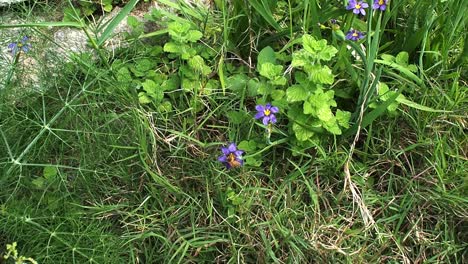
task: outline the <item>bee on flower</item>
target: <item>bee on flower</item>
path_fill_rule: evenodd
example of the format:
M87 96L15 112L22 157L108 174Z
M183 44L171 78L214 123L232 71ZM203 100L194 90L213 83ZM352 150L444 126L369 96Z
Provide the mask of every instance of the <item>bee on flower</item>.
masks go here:
M236 144L235 143L231 143L226 147L222 147L221 150L223 154L218 158L218 162L219 161L225 165L227 169L235 168L240 167L243 165L243 160L242 155L244 151L238 149Z

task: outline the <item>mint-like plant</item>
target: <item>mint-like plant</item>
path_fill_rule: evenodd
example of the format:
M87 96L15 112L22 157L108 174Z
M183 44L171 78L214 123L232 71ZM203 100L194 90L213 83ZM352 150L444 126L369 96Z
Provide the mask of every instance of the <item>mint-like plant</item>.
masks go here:
M291 66L295 71L295 84L289 87L286 91L286 96L287 100L290 105L289 116L292 121L292 128L298 141L305 141L312 138L318 134L322 134L326 132L339 136L342 132L342 128L349 128L348 124L351 113L338 109L334 110L337 106L334 96L334 91L326 88L327 85L333 84L334 80L334 76L330 68L322 63L331 60L337 52L337 49L330 45L328 45L326 39L318 40L309 35L302 36L302 49L293 52Z

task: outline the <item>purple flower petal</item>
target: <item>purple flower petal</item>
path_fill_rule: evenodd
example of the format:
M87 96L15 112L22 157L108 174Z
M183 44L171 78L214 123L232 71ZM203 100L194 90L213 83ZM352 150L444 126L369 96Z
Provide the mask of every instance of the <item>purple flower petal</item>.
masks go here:
M24 36L21 41L24 43L28 41L30 39L26 36Z
M360 12L362 15L366 15L365 9L362 9L361 7Z
M270 122L273 124L277 122L276 116L272 114L271 116L270 114Z
M237 149L237 147L235 143L231 143L228 147L229 152L231 152L231 153L236 151Z
M360 12L360 10L358 9L353 9L353 13L355 14L359 14Z
M255 119L259 119L265 116L263 111L260 111L262 112L258 112L255 116Z
M270 109L271 113L278 113L279 112L279 108L274 106L273 105Z
M234 152L234 155L237 157L235 158L240 158L244 152L245 151L239 150L238 150Z
M219 157L218 160L219 161L223 163L227 162L227 158L226 155L223 155Z
M228 148L224 147L222 147L221 150L224 155L226 155L230 154L230 152Z
M256 105L255 107L257 111L262 112L263 112L265 108L264 107L263 105Z
M269 116L265 116L262 121L262 122L264 125L268 125L269 120L270 122L270 117Z
M361 2L361 8L368 8L369 7L368 3L364 2Z

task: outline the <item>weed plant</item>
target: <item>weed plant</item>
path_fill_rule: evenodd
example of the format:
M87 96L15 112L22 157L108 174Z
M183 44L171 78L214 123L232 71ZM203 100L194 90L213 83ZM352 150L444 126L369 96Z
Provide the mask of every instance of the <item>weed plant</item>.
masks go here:
M11 51L2 53L0 97L0 253L7 261L25 261L41 263L465 263L467 242L467 94L466 1L424 1L396 0L369 2L363 16L361 1L276 1L264 0L236 1L214 0L210 7L166 0L158 1L160 8L147 11L145 23L128 13L150 4L131 0L108 23L94 23L93 10L71 2L31 1L1 9L1 49ZM66 26L83 31L88 38L89 51L63 54L61 44L53 41L53 31ZM120 49L105 48L118 24L125 19L130 28ZM63 13L63 20L35 22L43 12ZM11 17L17 17L19 22L11 23Z

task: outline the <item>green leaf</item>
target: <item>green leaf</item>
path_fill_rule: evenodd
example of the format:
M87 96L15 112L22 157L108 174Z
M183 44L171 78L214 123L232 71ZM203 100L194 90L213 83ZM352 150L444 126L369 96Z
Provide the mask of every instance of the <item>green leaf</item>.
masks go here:
M158 110L159 112L168 113L168 112L172 111L172 104L168 101L163 101L162 103L158 105Z
M382 60L386 61L387 62L395 62L395 57L392 55L386 54L382 54L381 56Z
M259 70L260 75L267 78L271 80L274 80L282 75L282 71L283 67L282 65L275 65L271 63L267 62L268 63L261 64L260 67L260 72Z
M57 176L58 172L57 168L54 166L45 166L43 170L43 175L46 180L50 181L54 179Z
M159 85L158 85L152 80L148 80L150 79L146 80L142 84L143 88L150 97L154 99L154 101L159 102L163 99L164 94L162 89L161 89Z
M132 16L128 16L127 19L127 24L134 29L138 27L142 24L136 17Z
M300 50L292 53L292 59L291 66L294 67L302 67L311 63L311 58L309 54L304 50Z
M227 89L228 89L236 93L240 94L244 91L245 87L248 84L246 83L252 81L254 82L253 78L249 80L248 76L244 74L236 74L229 76L227 79Z
M256 150L257 148L257 143L253 140L243 140L245 141L241 141L238 145L238 149L243 150L247 152L251 152Z
M309 139L314 136L315 133L312 131L300 125L301 124L294 123L292 127L296 137L299 141L305 141Z
M127 83L132 81L132 77L130 72L127 67L121 67L117 72L116 76L118 81L120 82Z
M315 59L326 61L329 61L338 51L336 48L330 45L327 45L327 41L325 39L317 40L313 37L307 34L306 34L302 37L304 50L307 52Z
M288 102L293 102L304 101L308 99L309 93L303 86L299 85L293 85L288 88L287 87L286 93Z
M211 68L208 66L206 64L203 58L199 55L195 55L195 56L191 58L188 60L188 64L192 69L196 71L200 74L203 75L209 75L207 74L211 73Z
M203 36L202 32L201 32L197 30L190 30L187 35L187 37L186 37L189 42L195 42L201 39Z
M349 122L351 115L351 113L347 111L343 111L339 109L337 109L336 116L337 123L341 126L345 128L349 128Z
M404 51L402 51L397 54L395 62L403 66L404 66L408 65L409 56L408 52Z
M180 53L181 49L180 46L181 45L174 42L168 42L164 45L163 49L165 52L174 53Z
M330 108L330 106L323 105L319 108L317 108L316 114L319 119L324 122L328 122L334 119L334 116Z
M149 98L145 92L139 92L138 97L140 104L147 104L152 102L152 99L150 97Z
M257 70L260 71L260 66L263 64L268 63L275 64L276 62L276 56L274 51L270 46L266 46L268 47L263 48L258 55L257 60Z
M32 184L39 189L42 189L44 187L45 183L45 179L43 177L39 177L32 180Z
M178 76L176 75L172 75L170 78L162 82L161 87L164 91L172 91L178 89L180 85L180 80Z
M318 64L314 65L312 65L304 68L304 69L309 75L310 80L314 82L315 83L328 84L332 84L334 81L334 76L331 70L328 66L322 66Z
M342 132L337 123L335 118L334 118L328 122L324 123L323 126L326 130L335 135L341 135L342 133Z
M277 90L273 90L273 92L271 94L272 99L275 100L280 100L284 97L285 93L284 90L276 89Z

